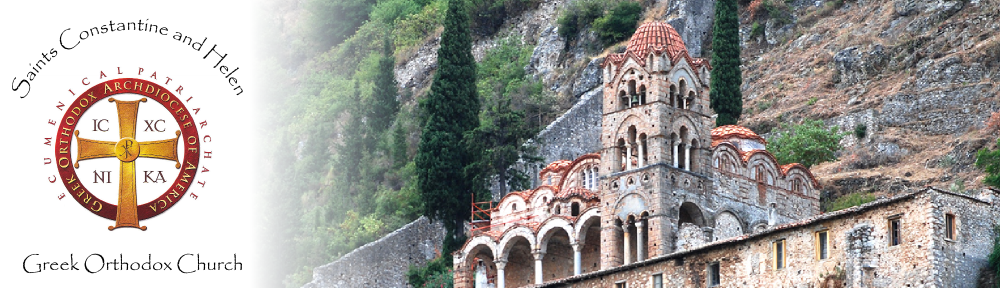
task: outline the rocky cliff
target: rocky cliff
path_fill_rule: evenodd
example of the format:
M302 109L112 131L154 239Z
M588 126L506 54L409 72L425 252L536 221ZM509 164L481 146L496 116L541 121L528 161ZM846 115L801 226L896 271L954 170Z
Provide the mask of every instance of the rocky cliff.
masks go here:
M876 1L808 1L796 0L777 5L769 11L788 11L786 15L772 15L758 3L758 11L754 11L752 2L742 13L744 44L744 119L740 122L761 133L767 133L779 123L807 118L820 119L850 133L843 139L839 160L812 168L830 196L856 191L877 191L891 193L929 185L962 192L981 186L982 173L974 167L976 150L994 145L998 128L985 123L999 109L997 75L1000 64L1000 37L993 33L1000 27L998 0L945 1L913 0ZM755 25L764 27L763 33L751 31Z

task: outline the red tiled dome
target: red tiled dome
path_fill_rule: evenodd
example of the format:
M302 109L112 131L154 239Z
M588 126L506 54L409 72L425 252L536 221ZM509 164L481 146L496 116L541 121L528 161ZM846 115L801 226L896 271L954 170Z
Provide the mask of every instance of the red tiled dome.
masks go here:
M718 127L711 130L711 136L713 143L713 147L717 145L720 142L730 138L735 137L746 139L758 140L762 143L766 144L766 140L762 137L761 137L751 130L745 127L736 125L727 125Z
M678 55L682 52L688 54L685 45L680 35L673 27L666 23L662 22L648 22L640 26L633 35L628 43L627 50L640 57L644 56L652 50L661 51L666 50L670 56Z
M554 172L558 173L564 171L570 167L573 161L565 160L558 160L551 163L544 168L539 174L541 176L548 172Z

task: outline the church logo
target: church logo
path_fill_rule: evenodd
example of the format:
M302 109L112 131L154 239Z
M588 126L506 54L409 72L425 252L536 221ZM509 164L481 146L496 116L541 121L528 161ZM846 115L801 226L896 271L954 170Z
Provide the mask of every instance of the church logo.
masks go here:
M59 178L71 196L87 211L115 222L108 230L126 227L138 228L145 231L148 227L140 225L140 221L159 215L176 205L190 189L198 170L200 147L197 125L181 99L159 84L145 80L132 78L122 78L105 81L92 86L66 106L65 113L59 121L54 143L55 162Z

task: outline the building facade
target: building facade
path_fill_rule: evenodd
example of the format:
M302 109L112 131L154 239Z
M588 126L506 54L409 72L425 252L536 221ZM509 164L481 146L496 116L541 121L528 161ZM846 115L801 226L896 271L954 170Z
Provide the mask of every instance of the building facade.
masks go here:
M984 200L937 192L914 194L843 212L820 214L819 185L809 170L800 164L780 165L766 149L767 141L747 128L732 125L715 128L709 101L710 66L706 60L690 57L678 33L669 24L654 22L640 25L623 53L608 55L603 65L602 149L573 160L562 160L549 164L539 174L541 185L531 190L512 192L480 212L489 217L473 218L468 241L454 255L455 287L519 287L535 285L562 287L704 287L798 286L839 280L857 287L878 287L905 278L907 283L939 283L943 273L935 263L901 267L897 258L934 257L945 244L934 239L939 223L936 200L945 198L980 208L975 217L997 214L981 207ZM886 228L895 232L896 245L885 245ZM983 248L968 235L971 244L954 246ZM953 224L972 215L955 218L960 214L950 214ZM906 278L892 276L904 272Z

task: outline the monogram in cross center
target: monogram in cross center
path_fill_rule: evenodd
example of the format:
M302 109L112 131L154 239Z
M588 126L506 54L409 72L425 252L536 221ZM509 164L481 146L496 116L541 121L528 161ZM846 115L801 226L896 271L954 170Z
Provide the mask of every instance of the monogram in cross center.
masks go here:
M108 101L116 103L119 122L120 140L116 142L92 140L79 137L79 129L74 132L77 139L78 149L77 157L74 167L79 169L79 161L83 160L116 157L120 162L119 197L117 207L117 212L114 226L108 226L109 230L124 227L134 227L145 231L147 227L139 225L137 206L135 171L135 160L141 157L146 158L155 158L176 161L175 168L180 168L177 152L177 144L181 132L177 129L175 138L163 140L142 142L135 140L137 115L140 102L147 102L146 98L134 101L121 101L110 97Z

